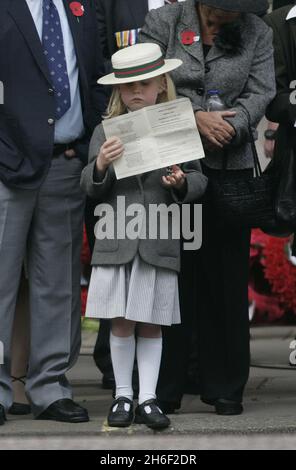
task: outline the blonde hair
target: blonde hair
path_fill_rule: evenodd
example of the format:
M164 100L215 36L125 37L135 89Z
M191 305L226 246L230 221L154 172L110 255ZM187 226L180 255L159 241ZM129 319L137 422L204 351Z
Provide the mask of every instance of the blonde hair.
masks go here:
M126 113L127 109L125 105L122 100L119 88L118 86L115 86L112 93L106 112L103 119L109 119ZM166 89L161 93L158 96L156 103L157 104L168 102L176 99L176 91L175 86L169 74L164 74L166 81ZM159 80L163 75L154 77Z

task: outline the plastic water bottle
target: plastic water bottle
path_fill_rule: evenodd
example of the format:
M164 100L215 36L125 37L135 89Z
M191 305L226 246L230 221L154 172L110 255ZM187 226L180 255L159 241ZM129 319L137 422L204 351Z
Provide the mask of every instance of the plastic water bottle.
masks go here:
M219 90L210 90L207 92L206 107L207 111L222 111L227 109L225 104L222 99L221 99Z

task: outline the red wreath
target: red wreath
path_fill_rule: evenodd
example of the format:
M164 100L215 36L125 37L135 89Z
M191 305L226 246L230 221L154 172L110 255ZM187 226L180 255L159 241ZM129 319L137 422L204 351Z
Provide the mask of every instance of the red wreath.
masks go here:
M268 313L268 320L273 321L283 317L286 312L290 312L296 315L296 266L292 264L288 254L289 238L277 238L266 235L258 229L252 231L252 236L250 257L251 263L251 277L249 287L249 296L250 300L255 300L256 308L260 314Z
M288 257L287 250L289 242L289 238L281 238L267 237L265 245L263 248L263 253L265 260L264 270L266 278L270 283L272 290L277 296L281 305L285 311L290 311L296 314L296 267L291 262Z
M83 5L79 2L73 1L75 2L71 2L69 6L74 16L79 17L83 16L84 14L84 9Z
M181 41L183 45L192 45L195 41L196 33L193 31L183 31L181 34Z

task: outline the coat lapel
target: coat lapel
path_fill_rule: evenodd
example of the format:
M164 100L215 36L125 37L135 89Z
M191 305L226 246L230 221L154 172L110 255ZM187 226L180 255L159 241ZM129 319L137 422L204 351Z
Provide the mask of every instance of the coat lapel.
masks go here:
M206 63L208 63L219 58L223 57L225 54L224 52L219 49L214 45L213 45L210 50L206 58Z
M202 44L199 21L197 13L195 13L195 9L196 5L195 0L187 0L183 5L183 11L181 19L179 24L177 28L177 37L185 51L192 56L197 60L203 64L204 60ZM189 31L194 32L198 40L189 45L182 44L182 34Z
M76 17L72 12L70 8L70 4L72 0L63 0L64 6L68 20L68 22L72 35L74 45L77 59L77 60L79 64L82 57L82 53L81 49L83 30L83 24L84 20L83 16L81 17ZM86 10L84 14L87 14Z
M196 58L199 62L204 63L204 57L200 27L198 15L195 11L196 7L196 3L195 0L187 0L184 4L182 17L178 31L178 37L180 42L182 43L182 34L186 31L193 31L199 39L191 45L183 45L183 48L191 55ZM214 44L206 58L206 63L210 62L219 58L225 55L223 51L219 50Z
M38 66L49 83L51 83L49 74L40 39L32 17L29 9L25 0L12 0L12 1L8 9L8 12L15 22L18 28L22 34Z

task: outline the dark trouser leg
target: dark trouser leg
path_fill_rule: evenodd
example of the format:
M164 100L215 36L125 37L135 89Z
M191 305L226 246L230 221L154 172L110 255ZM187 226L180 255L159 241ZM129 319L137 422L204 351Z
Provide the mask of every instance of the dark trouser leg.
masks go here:
M157 390L157 396L159 400L180 405L183 396L187 372L187 366L190 352L193 318L196 311L196 272L195 268L196 264L196 252L192 251L184 251L182 254L181 271L179 278L180 310L181 310L181 324L163 328L163 346L162 359Z
M203 245L197 256L197 268L199 273L198 290L198 306L197 310L198 318L198 348L200 363L201 380L203 385L202 395L208 399L221 398L237 401L241 401L245 385L248 379L250 358L249 347L248 290L249 258L250 230L246 229L235 229L223 220L219 222L210 203L205 203L203 214ZM243 177L245 172L232 172L234 178ZM217 172L208 170L208 177L216 178Z
M111 322L108 320L100 320L100 326L99 330L93 355L94 360L98 368L104 375L113 376L113 369L111 359L110 347L109 343ZM94 210L97 204L97 201L87 198L86 202L85 219L86 230L89 244L92 253L95 244L94 227L97 219L94 215Z

